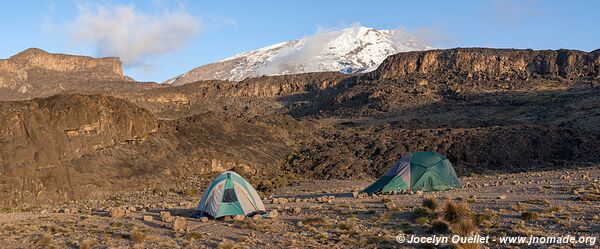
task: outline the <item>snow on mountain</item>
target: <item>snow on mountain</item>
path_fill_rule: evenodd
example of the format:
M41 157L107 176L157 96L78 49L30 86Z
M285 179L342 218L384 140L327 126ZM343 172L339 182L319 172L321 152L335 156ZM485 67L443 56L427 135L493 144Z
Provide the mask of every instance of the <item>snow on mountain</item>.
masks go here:
M278 75L310 72L337 71L344 73L368 72L376 69L388 56L401 52L432 49L432 47L420 41L417 37L410 33L402 30L380 30L364 27L352 27L337 31L321 32L301 39L278 43L252 51L244 52L234 56L226 58L218 62L202 66L164 82L170 84L180 85L200 80L209 80L214 79L238 81L248 77L256 77L264 75Z

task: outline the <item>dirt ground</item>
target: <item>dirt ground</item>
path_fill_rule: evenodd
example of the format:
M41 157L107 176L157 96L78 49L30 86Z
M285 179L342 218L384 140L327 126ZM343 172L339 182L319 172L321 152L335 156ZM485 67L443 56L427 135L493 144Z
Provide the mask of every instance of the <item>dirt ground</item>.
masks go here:
M599 200L600 166L585 168L488 176L474 175L460 179L464 188L449 191L376 196L355 196L357 191L368 185L370 181L330 180L310 180L277 190L269 196L263 196L268 211L277 210L278 216L256 219L248 217L243 220L203 220L192 217L193 209L200 196L184 196L174 193L127 193L122 196L100 201L89 200L35 208L28 211L13 210L0 214L0 235L3 248L250 248L393 248L410 247L421 248L423 244L400 244L395 240L397 234L442 235L473 233L495 237L506 236L591 236L597 239L600 234L600 204ZM447 202L458 204L465 203L468 208L463 215L465 220L473 219L472 225L447 221ZM160 211L167 211L174 216L184 217L186 221L179 232L172 224L161 219ZM516 244L509 245L491 242L480 245L484 248L528 247ZM424 198L434 199L438 206L430 209L421 207ZM562 247L592 248L599 246L595 244L567 244ZM127 211L122 217L111 217L111 211L120 208ZM559 246L550 244L529 246L533 248ZM448 243L436 247L461 246ZM467 249L474 245L461 245Z

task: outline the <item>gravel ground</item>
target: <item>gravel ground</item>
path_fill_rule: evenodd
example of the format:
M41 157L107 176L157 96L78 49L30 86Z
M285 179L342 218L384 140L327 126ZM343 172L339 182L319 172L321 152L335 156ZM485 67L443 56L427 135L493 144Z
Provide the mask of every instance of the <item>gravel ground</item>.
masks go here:
M379 248L422 247L422 244L399 244L395 239L398 234L405 234L449 236L463 232L489 235L495 238L503 236L590 236L597 239L600 234L600 166L586 168L488 176L472 176L460 178L464 188L449 191L376 196L354 196L356 191L368 185L370 181L340 180L310 180L277 190L269 196L263 196L268 211L277 210L278 216L256 220L249 217L244 220L203 220L191 217L198 197L173 194L127 193L121 197L98 201L81 201L57 205L10 211L0 214L0 233L3 248L191 248L315 248L332 247ZM450 222L446 218L448 202L455 204L464 203L468 208L460 218L463 222ZM186 221L179 231L170 221L161 220L160 211L168 211L173 217L183 217ZM506 245L495 241L478 246L485 248L528 247L516 244ZM421 208L424 198L434 199L438 207L431 209ZM599 241L594 244L567 244L562 247L598 248ZM111 217L111 210L129 210L121 216ZM546 244L528 246L532 248L558 246ZM462 248L473 248L473 244L466 244ZM464 226L473 220L469 229ZM437 247L451 247L449 243Z

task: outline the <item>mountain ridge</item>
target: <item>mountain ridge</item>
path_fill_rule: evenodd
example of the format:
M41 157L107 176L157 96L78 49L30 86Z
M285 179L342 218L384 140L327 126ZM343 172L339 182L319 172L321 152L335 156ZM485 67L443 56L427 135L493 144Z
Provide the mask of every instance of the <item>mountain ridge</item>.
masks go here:
M166 81L167 84L181 85L200 80L224 80L239 81L250 77L269 76L315 72L336 71L344 73L355 73L373 71L388 56L399 52L432 49L432 47L423 43L416 37L407 32L400 30L380 30L364 27L353 27L335 31L323 32L304 38L278 43L254 50L228 57L219 61L201 66Z

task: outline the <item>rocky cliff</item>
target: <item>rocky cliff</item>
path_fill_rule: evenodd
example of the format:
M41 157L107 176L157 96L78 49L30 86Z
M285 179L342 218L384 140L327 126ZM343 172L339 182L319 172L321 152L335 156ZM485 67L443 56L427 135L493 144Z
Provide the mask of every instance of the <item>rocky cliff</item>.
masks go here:
M382 63L378 69L370 74L376 79L390 79L415 74L452 73L465 78L474 80L493 79L527 79L535 75L547 77L560 77L568 79L588 79L600 77L600 51L597 50L589 53L575 50L530 50L475 48L459 48L455 49L422 51L401 53L389 57Z
M17 168L35 165L41 167L57 165L60 161L73 158L120 143L132 140L144 139L147 135L156 131L158 125L153 115L147 111L125 101L111 97L96 95L58 95L50 98L18 102L0 102L0 145L2 156L0 160L0 164L9 168Z
M98 73L91 76L101 79L113 79L120 80L124 79L120 59L115 57L101 58L95 58L84 56L80 56L61 54L52 54L40 49L34 48L30 48L19 53L7 59L0 60L0 70L6 72L18 73L18 72L34 68L60 72L82 72L92 70Z
M0 102L0 194L3 204L17 203L25 198L30 201L49 196L55 196L59 193L66 194L73 189L71 178L76 178L64 162L82 157L90 153L97 152L116 145L144 139L157 130L157 122L153 115L147 111L125 101L111 97L96 95L91 96L81 95L59 95L50 98L16 102ZM88 170L87 174L95 175Z
M131 88L131 79L123 75L121 64L119 58L95 58L91 57L49 53L39 49L31 48L9 58L0 60L0 100L20 100L38 97L45 97L64 92L74 91L79 92L90 92L108 88L112 89Z

